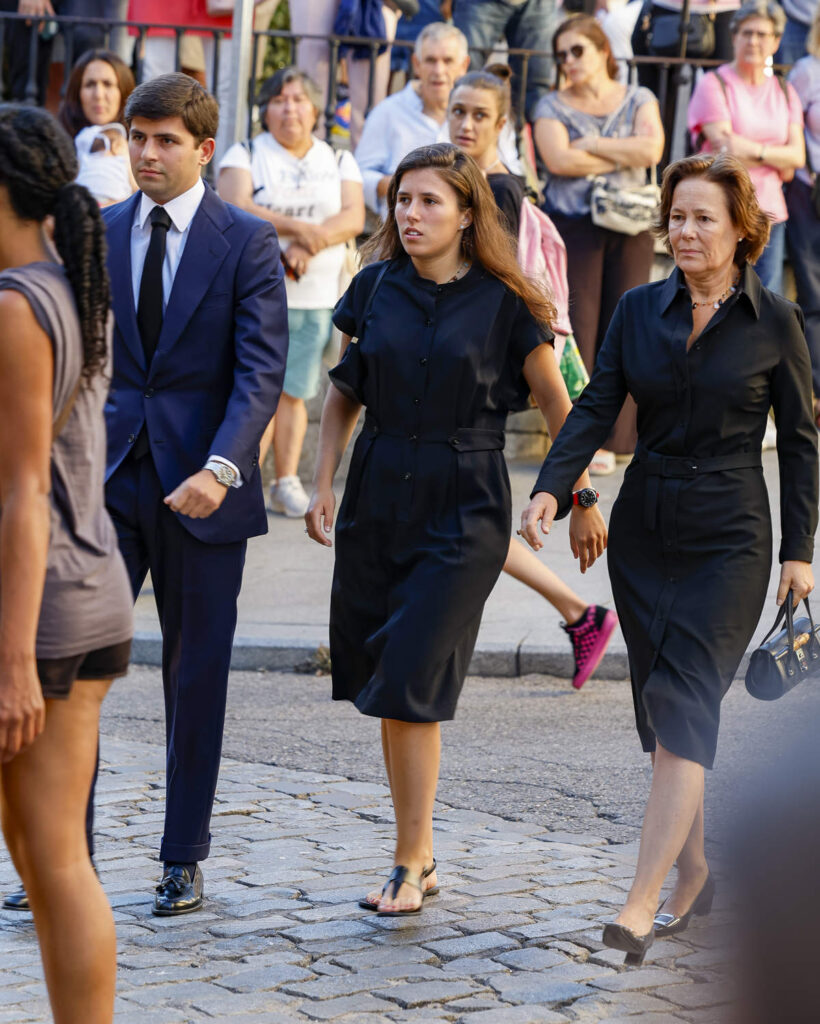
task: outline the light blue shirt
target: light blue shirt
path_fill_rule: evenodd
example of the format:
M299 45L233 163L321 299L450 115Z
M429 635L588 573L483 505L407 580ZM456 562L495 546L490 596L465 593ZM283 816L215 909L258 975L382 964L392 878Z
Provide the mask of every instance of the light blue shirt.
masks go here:
M381 177L393 174L401 160L414 148L448 140L447 123L440 124L433 118L424 114L422 101L411 82L403 90L388 97L374 107L366 118L361 138L354 155L363 176L365 202L369 208L383 216L387 213L386 202L378 198L377 189Z

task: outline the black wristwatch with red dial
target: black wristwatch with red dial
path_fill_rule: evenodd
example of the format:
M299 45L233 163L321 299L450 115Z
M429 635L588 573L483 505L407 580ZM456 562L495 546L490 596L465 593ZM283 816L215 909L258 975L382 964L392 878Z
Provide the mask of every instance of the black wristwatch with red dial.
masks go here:
M599 493L592 488L584 488L577 491L573 492L573 505L583 508L590 508L597 504L599 497Z

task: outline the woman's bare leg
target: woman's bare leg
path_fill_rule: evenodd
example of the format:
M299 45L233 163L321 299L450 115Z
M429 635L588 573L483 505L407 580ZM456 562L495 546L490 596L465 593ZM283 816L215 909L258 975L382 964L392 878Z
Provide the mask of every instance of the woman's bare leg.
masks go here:
M406 866L410 872L420 876L433 860L433 841L432 818L440 763L440 723L409 723L387 718L384 722L390 765L388 772L396 817L397 833L394 864ZM393 898L383 898L379 904L380 910L400 910L418 907L421 896L415 888L403 884ZM424 880L425 889L436 884L435 871Z
M270 421L264 431L260 441L259 466L263 467L274 436L276 417L274 416Z
M537 592L556 608L568 624L574 624L585 612L588 605L576 594L531 551L512 538L503 571Z
M636 875L625 905L615 920L639 935L645 935L652 927L659 900L661 888L671 868L692 835L703 799L704 785L704 769L700 764L674 755L658 744L655 755L652 785L644 817Z
M96 760L100 705L111 681L76 681L66 701L47 700L46 728L36 742L3 767L0 773L0 809L6 843L28 894L35 922L55 1024L112 1024L116 971L116 939L112 912L89 859L84 818Z
M704 833L704 817L703 794L701 798L690 832L677 858L677 878L675 888L664 904L664 912L679 916L688 912L703 888L709 874L709 867L705 856Z
M303 400L282 392L275 419L276 423L273 435L274 458L277 478L297 475L298 466L308 423L307 409Z

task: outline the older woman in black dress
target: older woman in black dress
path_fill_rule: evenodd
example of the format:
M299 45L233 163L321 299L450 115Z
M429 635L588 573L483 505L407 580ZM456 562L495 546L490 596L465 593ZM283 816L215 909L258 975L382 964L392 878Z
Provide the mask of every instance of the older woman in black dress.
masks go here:
M363 404L368 412L355 448L336 528L336 557L330 625L334 699L352 700L362 713L382 718L382 742L397 824L394 870L383 889L370 892L360 904L381 914L415 914L437 883L433 853L432 814L438 775L441 721L453 718L478 631L483 606L507 558L511 528L509 481L502 453L507 412L525 407L531 391L556 436L571 405L551 348L552 303L518 268L513 240L500 223L492 193L476 161L449 143L413 150L400 164L388 189L389 215L369 251L381 260L363 269L338 304L333 319L343 333L343 358L334 370L322 417L314 493L306 519L311 538L327 545L334 514L333 477ZM584 570L602 553L607 536L583 467L577 474L591 504L576 506L570 531Z
M583 466L606 435L628 392L637 401L639 444L612 512L609 568L616 605L628 647L637 725L644 750L654 752L653 782L645 815L636 877L623 910L604 930L603 942L628 953L627 962L640 962L654 937L684 930L693 913L708 913L714 889L703 849L704 767L712 767L717 742L720 703L749 644L763 608L771 566L771 522L759 451L770 405L777 421L782 533L778 605L792 589L796 601L813 590L812 561L818 497L817 439L812 414L809 359L800 308L764 288L751 265L765 248L769 227L743 164L729 155L691 157L671 165L664 174L659 230L678 265L668 279L628 291L618 305L592 377L545 462L522 520L522 533L537 550L554 517L567 509L574 468ZM675 888L656 918L660 889L675 860L679 869Z

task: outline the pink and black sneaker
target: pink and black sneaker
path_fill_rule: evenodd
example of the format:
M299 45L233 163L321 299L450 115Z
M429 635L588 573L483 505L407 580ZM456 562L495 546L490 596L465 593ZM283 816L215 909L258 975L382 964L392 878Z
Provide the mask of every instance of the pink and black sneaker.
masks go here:
M590 605L582 617L575 624L562 626L572 642L575 659L575 672L572 682L573 688L580 689L593 673L602 659L618 620L614 612L602 606Z

